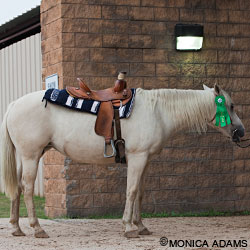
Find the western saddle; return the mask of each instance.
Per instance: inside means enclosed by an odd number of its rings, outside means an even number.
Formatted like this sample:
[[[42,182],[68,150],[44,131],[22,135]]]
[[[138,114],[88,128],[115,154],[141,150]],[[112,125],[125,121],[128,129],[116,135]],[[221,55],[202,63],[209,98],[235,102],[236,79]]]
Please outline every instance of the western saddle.
[[[91,90],[82,80],[78,78],[79,83],[79,87],[66,87],[67,92],[73,97],[85,99],[89,99],[101,102],[95,125],[95,131],[97,135],[103,136],[105,140],[104,145],[104,157],[106,158],[115,157],[116,163],[126,163],[125,152],[125,142],[121,135],[120,117],[119,112],[119,108],[127,103],[131,100],[132,96],[131,90],[127,88],[127,84],[125,80],[124,81],[126,72],[120,72],[113,88],[110,88],[102,90]],[[111,145],[112,149],[112,153],[107,155],[107,145]],[[117,139],[114,142],[114,124],[113,120],[115,120],[116,134]]]

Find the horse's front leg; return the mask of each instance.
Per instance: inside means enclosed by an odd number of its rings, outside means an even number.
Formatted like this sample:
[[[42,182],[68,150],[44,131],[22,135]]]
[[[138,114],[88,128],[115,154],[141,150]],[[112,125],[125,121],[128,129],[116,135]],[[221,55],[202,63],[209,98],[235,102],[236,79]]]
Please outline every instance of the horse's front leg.
[[[34,234],[36,238],[46,238],[50,237],[47,234],[41,227],[36,216],[34,203],[33,198],[34,189],[34,185],[37,173],[38,163],[38,161],[36,160],[23,159],[22,161],[23,169],[23,179],[22,177],[24,192],[24,199],[26,206],[28,214],[30,225],[30,226],[34,228],[35,232],[35,234]]]
[[[138,237],[138,230],[133,230],[132,225],[132,221],[133,209],[136,197],[139,189],[139,185],[146,165],[147,164],[148,156],[146,153],[141,153],[139,154],[128,154],[128,166],[127,181],[126,202],[125,208],[123,216],[123,222],[125,226],[125,237],[129,238],[133,238]]]
[[[138,227],[139,235],[148,235],[152,234],[143,223],[142,221],[141,214],[142,201],[144,193],[145,185],[146,173],[148,166],[148,164],[147,164],[142,175],[141,182],[140,180],[139,186],[139,190],[138,190],[134,205],[133,212],[133,224],[134,224]]]

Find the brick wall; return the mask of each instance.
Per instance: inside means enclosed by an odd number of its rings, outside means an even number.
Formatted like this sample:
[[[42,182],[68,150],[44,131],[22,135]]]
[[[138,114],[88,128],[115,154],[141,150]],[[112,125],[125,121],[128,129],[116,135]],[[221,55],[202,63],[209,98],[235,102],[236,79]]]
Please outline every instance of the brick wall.
[[[231,93],[236,105],[236,109],[248,132],[250,123],[250,63],[250,0],[90,0],[43,0],[41,8],[43,65],[43,77],[57,72],[59,74],[60,88],[75,84],[76,77],[83,77],[92,88],[98,89],[108,87],[113,83],[118,71],[128,71],[128,83],[129,87],[158,88],[183,88],[202,89],[202,82],[212,87],[215,82]],[[205,135],[199,136],[191,133],[181,134],[170,140],[159,156],[155,156],[151,164],[147,179],[143,210],[149,212],[174,211],[193,211],[216,210],[237,211],[250,209],[250,149],[237,149],[223,137],[212,129]],[[80,165],[60,156],[60,163],[54,161],[53,156],[49,156],[45,165],[46,173],[46,208],[49,215],[67,214],[73,216],[94,214],[119,213],[124,209],[126,182],[126,167],[119,165],[100,166]],[[177,52],[175,48],[174,27],[179,22],[186,23],[198,23],[204,25],[204,44],[201,52]],[[61,184],[54,187],[55,180]],[[49,198],[56,194],[53,200]]]

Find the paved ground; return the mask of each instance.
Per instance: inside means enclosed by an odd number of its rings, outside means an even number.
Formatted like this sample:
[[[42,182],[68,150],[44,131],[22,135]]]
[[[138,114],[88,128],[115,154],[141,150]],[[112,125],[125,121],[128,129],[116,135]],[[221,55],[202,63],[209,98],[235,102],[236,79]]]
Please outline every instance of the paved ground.
[[[136,249],[152,250],[159,249],[197,249],[201,250],[210,249],[250,249],[250,216],[241,216],[237,217],[221,217],[197,218],[191,217],[187,218],[161,218],[145,219],[145,224],[154,234],[134,239],[127,239],[123,237],[123,226],[121,220],[117,219],[83,220],[39,220],[42,226],[51,237],[48,239],[37,239],[33,237],[33,231],[28,225],[28,220],[25,218],[20,221],[21,227],[26,234],[26,237],[13,237],[11,234],[11,228],[8,219],[0,219],[0,249],[7,250],[27,250],[44,249],[48,250],[53,249],[59,250],[92,249],[111,249],[118,250],[123,249],[127,250]],[[160,246],[160,238],[164,236],[168,238],[168,246]],[[185,239],[191,243],[196,241],[197,246],[191,247],[183,247]],[[174,245],[169,246],[171,240]],[[240,247],[231,247],[236,244]],[[226,243],[229,247],[223,247]],[[219,244],[222,244],[220,248]]]

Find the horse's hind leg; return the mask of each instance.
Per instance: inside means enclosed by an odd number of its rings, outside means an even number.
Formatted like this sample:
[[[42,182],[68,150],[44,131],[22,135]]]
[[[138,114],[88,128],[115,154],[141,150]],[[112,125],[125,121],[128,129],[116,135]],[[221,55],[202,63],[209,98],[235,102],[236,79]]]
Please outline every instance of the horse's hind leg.
[[[21,161],[19,157],[17,157],[17,165],[18,173],[17,171],[18,181],[18,193],[16,199],[11,201],[10,220],[10,222],[13,226],[14,231],[12,233],[13,236],[25,236],[25,235],[20,228],[19,223],[19,213],[20,201],[21,191],[22,193],[21,184],[22,170],[22,166]]]
[[[34,185],[37,173],[38,164],[38,160],[28,159],[22,159],[23,171],[23,177],[22,179],[23,183],[24,195],[24,199],[26,206],[28,214],[30,225],[30,226],[34,228],[35,232],[35,237],[40,238],[46,238],[50,237],[47,234],[41,227],[36,216],[34,203],[33,198],[34,189]]]
[[[19,223],[19,211],[20,201],[21,189],[22,188],[18,187],[18,192],[17,196],[15,200],[11,201],[11,215],[10,222],[13,226],[14,231],[12,233],[13,236],[25,236],[25,235],[20,228]]]
[[[139,235],[148,235],[152,234],[143,223],[142,221],[141,214],[141,209],[143,196],[145,187],[146,171],[148,167],[148,163],[144,170],[142,176],[139,186],[139,190],[138,190],[134,205],[133,212],[133,224],[134,224],[138,227]]]

